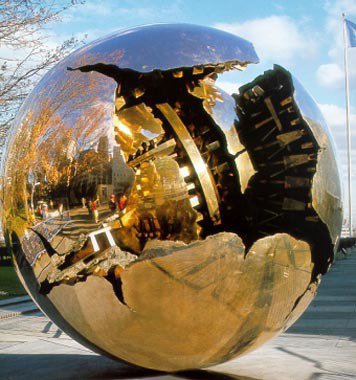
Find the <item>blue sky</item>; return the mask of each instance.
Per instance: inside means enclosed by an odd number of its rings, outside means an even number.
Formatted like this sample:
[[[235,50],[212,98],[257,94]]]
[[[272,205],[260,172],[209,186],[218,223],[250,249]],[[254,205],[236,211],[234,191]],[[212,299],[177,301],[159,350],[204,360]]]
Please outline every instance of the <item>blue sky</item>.
[[[352,21],[356,22],[356,0],[301,0],[297,1],[229,0],[170,0],[138,0],[105,1],[87,0],[86,4],[78,6],[65,13],[63,21],[50,26],[48,30],[49,38],[48,43],[55,43],[73,35],[81,39],[85,36],[87,43],[114,31],[133,26],[161,22],[184,22],[217,27],[236,34],[253,42],[261,61],[258,65],[249,67],[245,72],[232,72],[224,74],[218,83],[228,92],[236,91],[240,85],[252,79],[276,63],[288,68],[303,84],[316,100],[328,122],[339,150],[343,177],[346,180],[345,98],[344,93],[342,25],[342,11]],[[351,124],[354,131],[353,144],[354,175],[356,178],[356,48],[349,49],[349,55],[351,94]],[[354,190],[353,195],[356,215],[356,180],[354,180]]]

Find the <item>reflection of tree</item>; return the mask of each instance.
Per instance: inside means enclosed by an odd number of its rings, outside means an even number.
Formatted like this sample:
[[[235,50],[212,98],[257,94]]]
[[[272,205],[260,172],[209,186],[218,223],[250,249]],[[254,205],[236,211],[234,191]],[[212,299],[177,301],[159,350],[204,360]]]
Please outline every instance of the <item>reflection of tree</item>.
[[[43,197],[53,193],[58,193],[69,187],[73,176],[78,170],[75,159],[85,147],[89,145],[102,130],[101,125],[106,121],[108,112],[104,107],[95,107],[103,93],[113,93],[113,84],[96,74],[88,77],[66,72],[63,64],[49,75],[49,79],[40,86],[39,93],[32,97],[31,104],[25,104],[26,109],[14,138],[10,139],[7,154],[5,190],[4,210],[7,215],[20,216],[24,221],[30,219],[28,203],[31,190],[28,175],[30,172],[41,185],[36,188]]]
[[[98,107],[93,107],[88,110],[84,116],[78,118],[74,129],[65,125],[57,126],[50,139],[50,147],[48,147],[48,139],[39,144],[38,148],[41,159],[39,163],[40,171],[46,187],[46,191],[51,193],[55,197],[66,194],[72,186],[75,177],[84,173],[91,173],[93,167],[102,165],[103,157],[92,150],[91,151],[94,155],[91,160],[83,159],[88,156],[81,153],[94,137],[97,131],[101,131],[100,127],[106,115],[106,110]],[[81,141],[81,146],[78,145],[78,141]]]
[[[94,197],[96,194],[98,184],[111,183],[111,162],[109,162],[107,155],[92,149],[87,151],[82,152],[78,158],[76,164],[76,172],[71,185],[78,199],[82,197]]]

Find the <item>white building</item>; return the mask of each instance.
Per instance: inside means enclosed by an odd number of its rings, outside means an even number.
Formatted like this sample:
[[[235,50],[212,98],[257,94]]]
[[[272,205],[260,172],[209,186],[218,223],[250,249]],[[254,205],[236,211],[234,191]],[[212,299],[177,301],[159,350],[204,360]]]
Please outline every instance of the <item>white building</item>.
[[[128,188],[132,186],[135,177],[134,173],[132,169],[128,167],[122,154],[119,146],[113,146],[112,170],[112,180],[113,190],[115,194],[121,193],[125,192]]]

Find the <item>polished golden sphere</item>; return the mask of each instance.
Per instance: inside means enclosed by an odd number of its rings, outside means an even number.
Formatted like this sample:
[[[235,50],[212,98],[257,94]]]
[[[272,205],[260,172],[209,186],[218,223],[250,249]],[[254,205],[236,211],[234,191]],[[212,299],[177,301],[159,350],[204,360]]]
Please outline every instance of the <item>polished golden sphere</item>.
[[[58,326],[75,339],[96,351],[138,366],[168,371],[207,367],[233,358],[254,349],[290,326],[306,308],[315,294],[320,278],[331,264],[341,229],[341,202],[339,177],[332,142],[324,121],[315,103],[291,74],[278,65],[229,95],[215,85],[218,75],[228,70],[241,70],[258,61],[252,43],[216,29],[183,24],[163,24],[130,29],[96,41],[74,52],[48,72],[22,106],[8,140],[3,171],[3,226],[19,277],[36,303]]]

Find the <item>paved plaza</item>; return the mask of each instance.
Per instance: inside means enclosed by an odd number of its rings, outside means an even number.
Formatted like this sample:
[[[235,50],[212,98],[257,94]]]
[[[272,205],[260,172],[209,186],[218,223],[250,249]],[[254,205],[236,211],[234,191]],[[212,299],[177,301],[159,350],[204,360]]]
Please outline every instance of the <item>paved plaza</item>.
[[[197,370],[173,374],[166,374],[150,371],[133,369],[111,360],[93,353],[74,341],[61,331],[40,312],[30,300],[26,297],[9,301],[0,301],[0,379],[68,379],[157,379],[164,380],[168,379],[245,380],[322,379],[320,380],[356,379],[356,250],[346,258],[338,260],[322,282],[317,296],[301,319],[285,333],[257,350],[243,357],[206,370]]]

